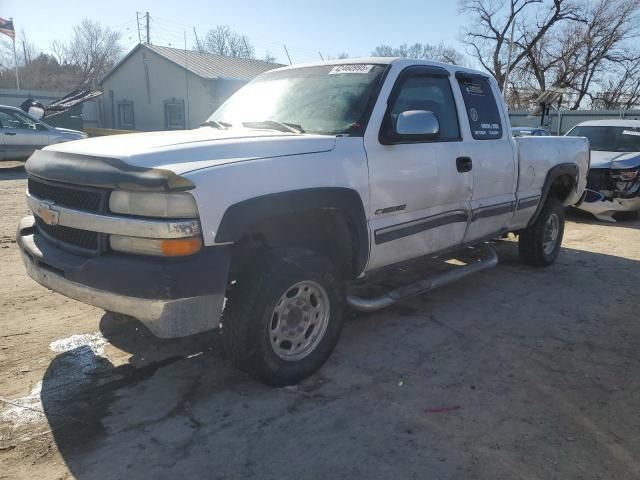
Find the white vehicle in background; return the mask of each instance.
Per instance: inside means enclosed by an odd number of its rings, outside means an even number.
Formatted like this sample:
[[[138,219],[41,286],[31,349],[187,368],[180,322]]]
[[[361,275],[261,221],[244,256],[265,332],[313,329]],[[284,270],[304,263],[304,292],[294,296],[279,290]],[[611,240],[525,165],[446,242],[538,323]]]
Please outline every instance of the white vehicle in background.
[[[233,363],[266,383],[279,386],[297,382],[315,372],[326,361],[339,338],[346,306],[365,311],[378,309],[497,264],[496,252],[484,242],[512,231],[519,235],[519,253],[524,264],[541,267],[552,264],[560,252],[564,228],[564,206],[576,204],[584,193],[589,162],[589,146],[585,138],[512,137],[507,110],[495,80],[484,73],[450,65],[407,59],[371,58],[345,60],[282,68],[263,74],[235,93],[197,130],[142,133],[90,139],[36,151],[27,163],[28,183],[27,202],[34,215],[20,222],[17,238],[28,274],[38,283],[83,302],[140,319],[157,336],[168,337],[187,336],[222,325],[222,340]],[[459,267],[374,296],[357,293],[357,287],[389,266],[436,254],[443,261],[463,249],[475,257]]]
[[[640,207],[640,120],[597,120],[584,122],[574,127],[565,135],[585,137],[589,140],[591,151],[591,164],[588,176],[587,192],[584,201],[577,207],[592,214],[601,221],[615,222],[613,215],[619,212],[629,213],[636,217]]]

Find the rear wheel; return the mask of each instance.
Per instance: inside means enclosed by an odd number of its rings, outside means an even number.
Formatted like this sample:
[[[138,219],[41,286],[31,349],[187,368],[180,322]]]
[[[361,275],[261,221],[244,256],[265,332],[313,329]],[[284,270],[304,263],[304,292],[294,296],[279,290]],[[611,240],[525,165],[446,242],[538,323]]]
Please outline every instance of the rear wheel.
[[[338,270],[330,261],[310,251],[299,249],[288,249],[268,252],[253,265],[246,268],[239,276],[229,295],[223,318],[223,340],[226,351],[234,365],[267,384],[278,386],[294,384],[309,376],[319,369],[329,357],[336,344],[342,327],[344,303],[343,282]]]
[[[535,222],[524,230],[520,232],[518,245],[519,249],[519,254],[522,262],[530,266],[543,267],[551,265],[556,259],[560,251],[563,237],[565,218],[564,209],[560,201],[554,197],[549,197]]]

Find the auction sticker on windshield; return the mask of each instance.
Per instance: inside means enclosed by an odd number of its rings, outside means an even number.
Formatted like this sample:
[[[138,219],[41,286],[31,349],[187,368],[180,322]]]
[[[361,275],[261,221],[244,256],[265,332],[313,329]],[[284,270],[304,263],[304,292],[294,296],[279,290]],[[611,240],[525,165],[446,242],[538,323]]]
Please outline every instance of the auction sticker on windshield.
[[[330,75],[337,74],[354,73],[363,74],[367,74],[373,69],[374,65],[360,64],[352,64],[348,65],[338,65],[333,67],[329,73]]]

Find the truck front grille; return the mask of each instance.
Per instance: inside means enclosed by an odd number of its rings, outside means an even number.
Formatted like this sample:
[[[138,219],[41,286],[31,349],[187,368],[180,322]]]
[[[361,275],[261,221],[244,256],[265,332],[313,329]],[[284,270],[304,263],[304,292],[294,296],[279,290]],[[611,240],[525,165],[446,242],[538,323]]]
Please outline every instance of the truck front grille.
[[[98,189],[88,188],[72,185],[50,182],[29,176],[28,181],[28,189],[31,194],[40,199],[51,201],[58,205],[71,208],[98,213],[102,211],[106,208],[106,198],[109,191]]]
[[[107,209],[108,190],[80,186],[48,181],[35,177],[28,177],[28,189],[30,194],[37,199],[49,201],[55,205],[98,214],[106,213]],[[78,229],[60,225],[49,225],[36,215],[36,226],[39,232],[60,247],[74,252],[89,255],[95,255],[104,251],[106,243],[106,235],[96,232]]]
[[[587,188],[591,190],[597,191],[601,191],[603,190],[608,191],[613,190],[612,182],[610,176],[610,171],[607,169],[591,169],[588,174],[587,179]]]
[[[67,227],[59,225],[52,226],[45,223],[37,216],[35,218],[38,230],[58,243],[59,242],[65,245],[86,251],[89,253],[96,253],[99,251],[100,243],[99,233]]]

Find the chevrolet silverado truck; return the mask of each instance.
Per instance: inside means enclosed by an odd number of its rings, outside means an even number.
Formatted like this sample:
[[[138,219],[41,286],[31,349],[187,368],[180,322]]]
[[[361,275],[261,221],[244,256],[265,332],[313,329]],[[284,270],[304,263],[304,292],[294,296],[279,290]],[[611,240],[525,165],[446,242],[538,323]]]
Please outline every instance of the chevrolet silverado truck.
[[[586,197],[577,207],[583,210],[588,211],[601,221],[616,222],[614,215],[638,218],[640,211],[640,120],[613,119],[615,120],[592,120],[578,124],[568,132],[566,136],[582,136],[589,140],[591,151],[591,163],[587,181]]]
[[[49,147],[34,153],[27,162],[28,184],[26,200],[34,215],[20,221],[17,238],[28,274],[41,285],[79,301],[136,318],[160,337],[186,336],[221,327],[224,346],[234,365],[269,384],[279,386],[299,382],[320,368],[337,344],[346,307],[371,311],[496,264],[497,256],[487,241],[511,232],[519,235],[519,252],[524,264],[541,267],[552,264],[560,251],[564,228],[564,208],[582,198],[590,161],[588,140],[581,138],[511,137],[508,114],[495,80],[483,73],[451,65],[407,59],[369,58],[309,64],[270,71],[248,83],[212,114],[199,128],[183,131],[139,133],[83,140]],[[461,249],[472,252],[471,260],[451,270],[367,298],[352,288],[392,266],[432,255],[441,258]]]

